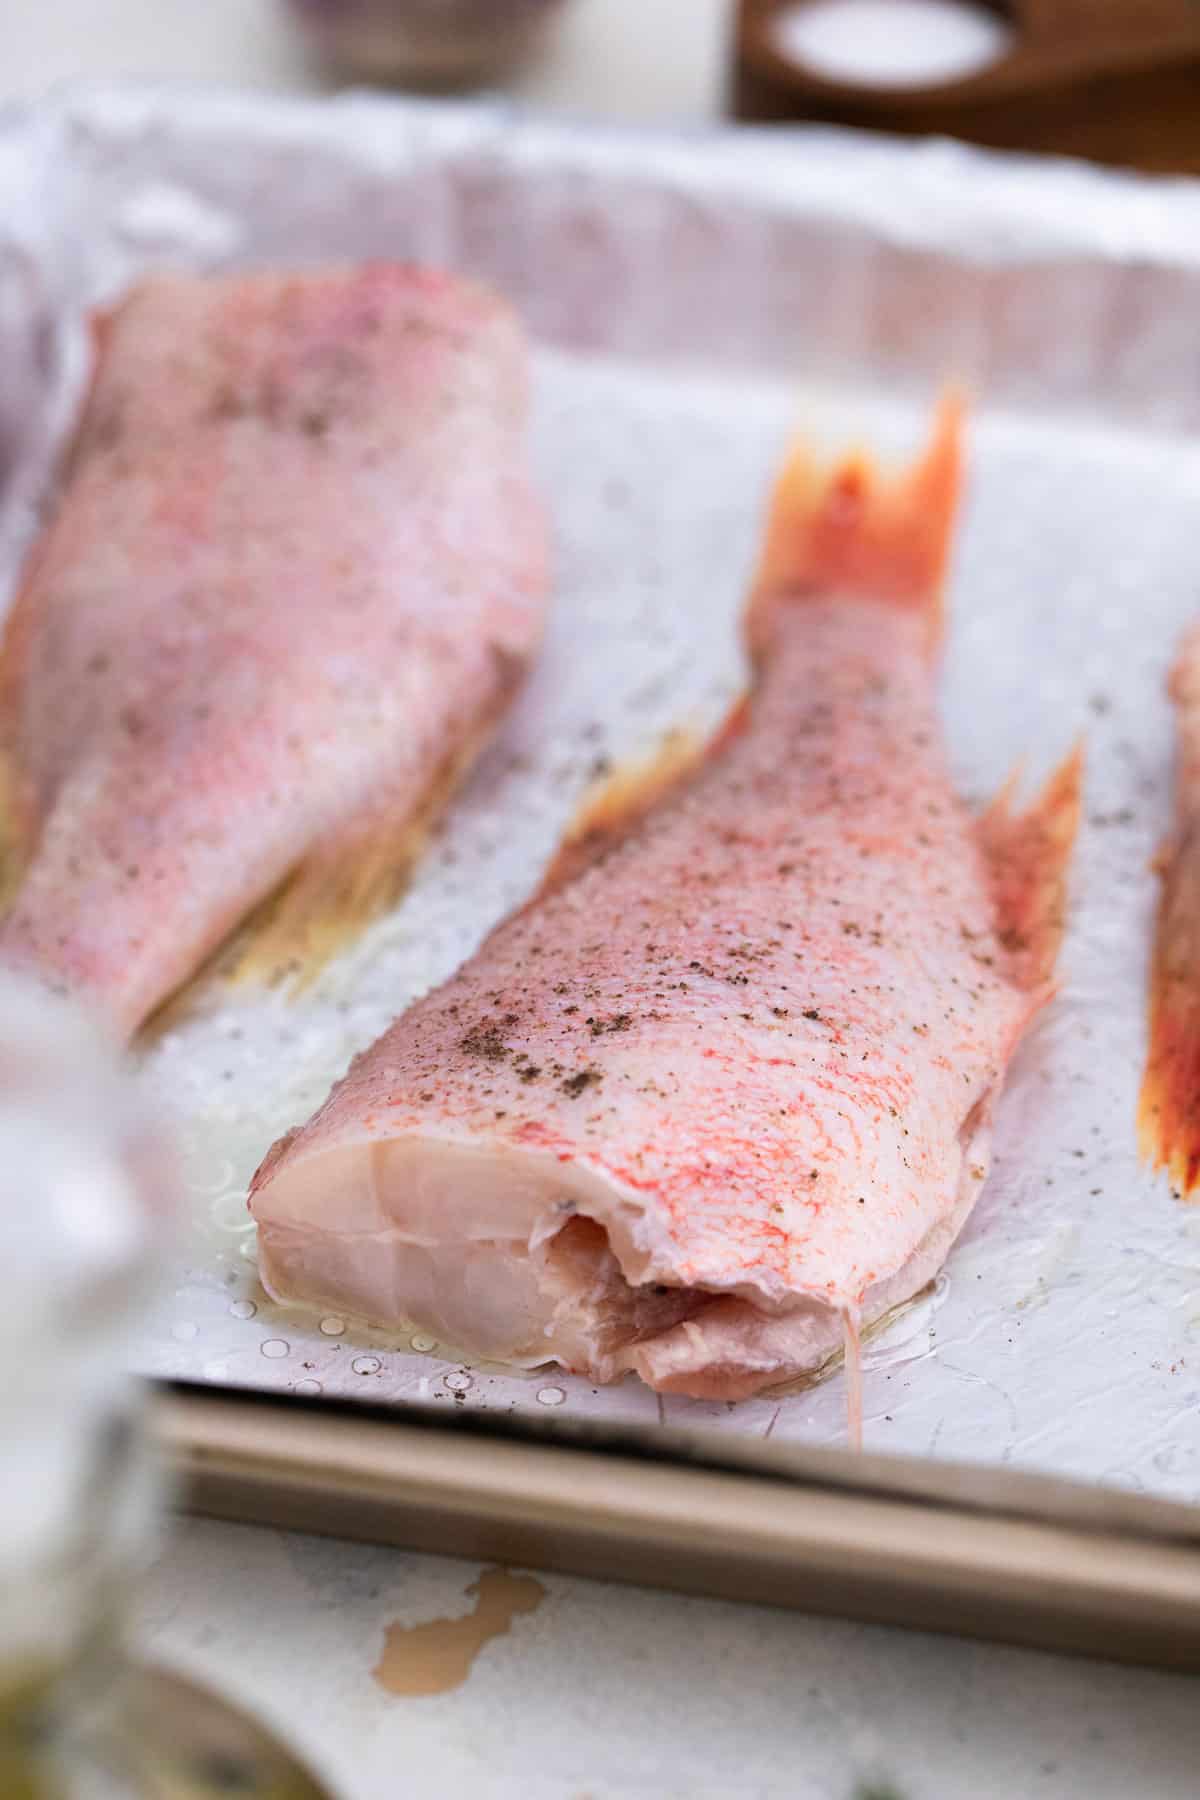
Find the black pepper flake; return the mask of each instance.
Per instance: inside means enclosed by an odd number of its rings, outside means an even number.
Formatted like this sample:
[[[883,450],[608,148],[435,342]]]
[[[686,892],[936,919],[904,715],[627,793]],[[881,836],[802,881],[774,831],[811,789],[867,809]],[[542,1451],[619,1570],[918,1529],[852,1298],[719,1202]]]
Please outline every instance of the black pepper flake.
[[[480,1057],[485,1060],[496,1062],[504,1060],[509,1054],[508,1046],[504,1044],[499,1029],[494,1023],[486,1022],[471,1028],[460,1040],[460,1049],[467,1054]]]
[[[629,1029],[632,1023],[632,1016],[628,1013],[618,1013],[605,1017],[589,1016],[586,1021],[593,1037],[600,1037],[605,1035],[623,1032]]]
[[[599,1083],[602,1078],[602,1071],[593,1067],[588,1067],[569,1076],[561,1084],[562,1091],[571,1098],[579,1097],[586,1089]]]
[[[819,1011],[815,1008],[804,1009],[802,1015],[805,1019],[816,1022],[821,1022],[821,1016]]]

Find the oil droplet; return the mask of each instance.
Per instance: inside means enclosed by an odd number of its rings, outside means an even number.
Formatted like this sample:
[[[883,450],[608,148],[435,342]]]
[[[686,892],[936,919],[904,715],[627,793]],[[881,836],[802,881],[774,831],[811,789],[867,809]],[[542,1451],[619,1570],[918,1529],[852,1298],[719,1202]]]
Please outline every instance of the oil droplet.
[[[353,1360],[352,1367],[355,1373],[362,1375],[371,1375],[379,1373],[382,1367],[381,1359],[374,1356],[365,1355],[357,1357]]]
[[[211,1215],[214,1225],[220,1230],[240,1234],[254,1229],[254,1221],[248,1210],[245,1190],[235,1190],[217,1198],[211,1205]]]
[[[245,1320],[253,1318],[257,1312],[256,1303],[247,1299],[240,1299],[231,1302],[228,1308],[230,1315],[238,1319]]]
[[[563,1403],[566,1397],[565,1390],[557,1386],[548,1386],[537,1391],[536,1399],[542,1404],[548,1406],[557,1406]]]
[[[234,1167],[231,1160],[223,1159],[214,1172],[210,1167],[206,1175],[202,1166],[194,1170],[185,1170],[184,1185],[193,1193],[199,1195],[218,1195],[229,1187],[234,1177]]]
[[[238,1246],[239,1254],[246,1260],[252,1262],[256,1260],[257,1250],[257,1229],[243,1235]]]
[[[310,1396],[320,1394],[323,1390],[322,1385],[318,1380],[311,1378],[303,1378],[294,1383],[294,1390],[297,1394]]]
[[[198,1329],[195,1323],[191,1321],[177,1321],[171,1328],[171,1336],[178,1341],[185,1342],[194,1340],[197,1335]]]
[[[446,1388],[455,1393],[464,1393],[472,1387],[472,1377],[464,1371],[453,1371],[443,1376],[443,1383]]]
[[[533,1576],[512,1574],[501,1568],[486,1569],[465,1591],[476,1598],[472,1613],[456,1619],[437,1619],[412,1626],[397,1623],[387,1627],[382,1653],[373,1673],[378,1684],[390,1693],[405,1696],[430,1695],[458,1688],[467,1678],[477,1655],[488,1642],[509,1632],[515,1617],[535,1611],[545,1597],[546,1587]]]
[[[286,1357],[289,1352],[289,1346],[286,1341],[278,1339],[271,1339],[263,1342],[260,1347],[262,1355],[270,1359],[280,1359]]]
[[[411,1349],[420,1353],[428,1353],[437,1348],[437,1340],[427,1334],[419,1333],[413,1335],[410,1340]]]
[[[339,1316],[329,1315],[321,1319],[319,1328],[322,1333],[328,1336],[338,1336],[343,1334],[346,1329],[345,1320]]]

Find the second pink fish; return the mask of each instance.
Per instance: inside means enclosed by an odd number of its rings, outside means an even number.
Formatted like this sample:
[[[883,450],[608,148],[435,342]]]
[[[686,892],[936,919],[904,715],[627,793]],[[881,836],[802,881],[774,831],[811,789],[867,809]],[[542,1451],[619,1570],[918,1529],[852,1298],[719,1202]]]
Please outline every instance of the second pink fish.
[[[525,463],[526,351],[517,320],[494,296],[441,274],[384,264],[299,274],[151,279],[99,322],[93,384],[51,521],[33,552],[0,651],[0,798],[9,801],[9,910],[0,922],[0,959],[92,1001],[126,1035],[136,1029],[262,901],[276,897],[260,946],[271,967],[318,961],[348,927],[390,896],[415,828],[491,729],[537,646],[547,599],[545,529]]]

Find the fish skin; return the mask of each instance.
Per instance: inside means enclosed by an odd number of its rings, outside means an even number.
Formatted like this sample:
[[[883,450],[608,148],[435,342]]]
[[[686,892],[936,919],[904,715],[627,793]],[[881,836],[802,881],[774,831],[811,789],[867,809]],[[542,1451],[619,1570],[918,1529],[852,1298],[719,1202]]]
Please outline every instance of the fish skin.
[[[20,876],[0,927],[0,959],[88,999],[130,1035],[260,903],[287,881],[301,944],[319,906],[343,904],[348,928],[379,894],[394,840],[494,725],[539,642],[547,594],[546,532],[525,467],[526,357],[520,325],[497,297],[440,273],[384,263],[299,273],[150,278],[97,323],[94,379],[49,523],[31,552],[0,652],[0,759],[9,769]],[[339,935],[325,923],[315,935],[329,949]]]
[[[659,1390],[732,1399],[820,1372],[841,1347],[843,1316],[879,1317],[934,1276],[984,1181],[992,1107],[1019,1036],[1051,992],[1066,869],[1079,813],[1080,758],[1073,754],[1024,816],[1002,800],[979,822],[953,791],[941,745],[934,676],[942,578],[959,479],[959,413],[949,401],[931,449],[910,475],[885,485],[860,457],[823,476],[798,452],[781,477],[746,624],[755,684],[706,759],[611,845],[496,929],[464,969],[409,1010],[351,1069],[313,1120],[274,1146],[251,1186],[263,1278],[275,1294],[387,1319],[389,1279],[412,1307],[411,1267],[442,1285],[418,1321],[467,1346],[534,1361],[543,1342],[564,1365],[605,1381],[632,1368]],[[485,1284],[481,1239],[494,1243],[496,1278],[522,1284],[538,1259],[548,1302],[515,1305],[508,1338],[529,1315],[525,1341],[501,1342],[494,1283],[486,1305],[493,1341],[470,1335],[472,1298]],[[461,1208],[465,1294],[445,1298],[456,1277],[444,1219]],[[658,1315],[617,1318],[615,1281],[638,1298],[657,1294]],[[569,1274],[554,1249],[566,1240],[593,1258],[586,1281]]]
[[[1138,1132],[1142,1156],[1154,1170],[1165,1170],[1178,1197],[1193,1201],[1200,1197],[1200,624],[1186,633],[1170,675],[1169,691],[1175,705],[1178,737],[1174,831],[1157,859],[1162,883],[1151,969],[1149,1049],[1139,1101]]]

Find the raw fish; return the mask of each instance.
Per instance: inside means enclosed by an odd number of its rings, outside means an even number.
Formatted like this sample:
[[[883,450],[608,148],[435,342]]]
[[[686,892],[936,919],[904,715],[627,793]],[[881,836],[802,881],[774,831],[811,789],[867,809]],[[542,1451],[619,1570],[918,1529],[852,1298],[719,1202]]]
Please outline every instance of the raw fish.
[[[979,819],[954,794],[942,746],[935,693],[943,575],[960,476],[960,416],[949,401],[924,459],[891,483],[858,457],[823,475],[802,449],[786,465],[770,513],[761,567],[745,619],[754,685],[698,766],[620,818],[601,810],[531,904],[497,928],[456,976],[415,1005],[355,1063],[313,1120],[275,1144],[252,1184],[262,1278],[273,1295],[393,1323],[414,1321],[451,1346],[518,1363],[554,1362],[604,1383],[633,1370],[658,1391],[733,1400],[817,1374],[857,1332],[918,1292],[939,1269],[986,1179],[994,1107],[1019,1037],[1050,996],[1079,801],[1080,757],[1073,753],[1027,812],[1014,812],[1008,791]]]
[[[0,959],[90,1000],[124,1034],[131,1034],[263,901],[274,901],[236,961],[240,972],[310,971],[397,890],[425,820],[496,722],[539,641],[547,592],[545,529],[525,463],[526,366],[521,328],[497,298],[443,274],[386,264],[306,273],[148,279],[97,324],[94,381],[50,522],[32,552],[0,652],[0,802],[7,795],[10,840]]]

